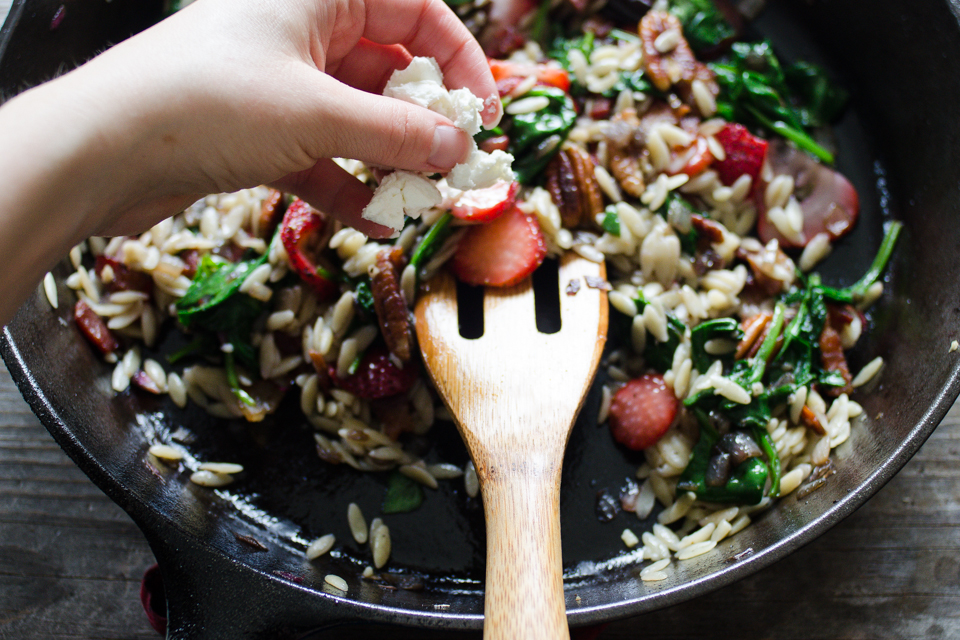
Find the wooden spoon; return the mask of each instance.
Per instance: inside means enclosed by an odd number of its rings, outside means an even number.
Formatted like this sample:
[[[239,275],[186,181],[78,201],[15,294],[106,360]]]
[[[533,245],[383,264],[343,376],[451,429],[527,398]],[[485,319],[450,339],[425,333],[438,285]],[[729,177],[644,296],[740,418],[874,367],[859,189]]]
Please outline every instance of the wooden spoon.
[[[592,380],[606,339],[608,318],[607,293],[586,285],[586,278],[605,280],[604,266],[570,253],[562,257],[559,273],[561,329],[553,335],[538,332],[536,322],[531,278],[513,287],[484,289],[483,334],[479,339],[464,339],[459,332],[456,282],[444,271],[431,280],[416,306],[416,330],[425,365],[439,393],[454,418],[474,462],[480,482],[487,530],[484,639],[491,640],[550,640],[570,638],[565,614],[560,537],[559,492],[562,460],[570,431]],[[565,292],[574,279],[580,286],[575,295]]]

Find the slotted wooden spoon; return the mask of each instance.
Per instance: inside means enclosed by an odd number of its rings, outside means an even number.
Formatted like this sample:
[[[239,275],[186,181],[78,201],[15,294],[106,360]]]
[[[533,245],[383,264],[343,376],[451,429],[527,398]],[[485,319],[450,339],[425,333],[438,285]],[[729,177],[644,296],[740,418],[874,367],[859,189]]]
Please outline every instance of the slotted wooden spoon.
[[[550,640],[570,638],[565,615],[560,537],[559,492],[563,455],[573,424],[594,375],[607,335],[608,309],[606,292],[586,285],[586,277],[605,280],[604,266],[568,253],[561,258],[559,271],[560,331],[548,335],[537,331],[533,288],[530,278],[510,288],[485,288],[483,306],[483,335],[477,339],[462,338],[459,328],[456,283],[448,273],[441,273],[431,280],[416,306],[416,330],[425,365],[442,398],[454,418],[474,462],[480,482],[487,532],[484,639],[491,640]],[[579,282],[579,291],[572,295],[565,292],[571,279]]]

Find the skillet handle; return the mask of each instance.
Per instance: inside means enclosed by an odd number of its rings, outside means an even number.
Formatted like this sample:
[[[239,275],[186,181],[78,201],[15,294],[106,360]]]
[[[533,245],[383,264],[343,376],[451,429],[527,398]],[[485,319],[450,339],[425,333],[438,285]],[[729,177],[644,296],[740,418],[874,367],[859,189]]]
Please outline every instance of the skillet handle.
[[[341,614],[309,597],[289,583],[273,576],[255,571],[166,523],[153,522],[147,528],[139,521],[157,560],[164,585],[167,615],[167,640],[293,640],[317,630],[318,624],[336,626],[343,622]]]

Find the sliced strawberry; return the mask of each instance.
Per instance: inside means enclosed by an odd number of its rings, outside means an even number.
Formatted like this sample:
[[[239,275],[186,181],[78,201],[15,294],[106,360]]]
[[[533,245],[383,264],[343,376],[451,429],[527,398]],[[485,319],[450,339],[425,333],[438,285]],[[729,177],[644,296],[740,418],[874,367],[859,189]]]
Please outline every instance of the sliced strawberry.
[[[717,172],[722,183],[728,186],[733,184],[741,175],[746,174],[751,176],[754,185],[756,184],[767,152],[768,142],[751,134],[747,128],[739,124],[729,123],[714,136],[723,148],[725,153],[725,160],[713,162],[713,167]]]
[[[119,347],[119,343],[113,335],[102,318],[83,300],[77,300],[74,309],[74,318],[77,325],[86,339],[96,346],[101,353],[108,354],[116,351]]]
[[[621,444],[633,450],[642,450],[655,444],[669,429],[677,414],[679,402],[670,388],[665,384],[663,376],[657,373],[649,373],[629,382],[616,393],[611,403],[608,419],[614,439]]]
[[[547,250],[543,235],[535,218],[515,207],[489,223],[470,228],[462,239],[452,262],[453,271],[461,281],[472,285],[510,286],[522,280],[533,272],[544,260]]]
[[[290,266],[315,292],[321,300],[329,299],[338,293],[339,289],[332,274],[317,264],[312,256],[319,251],[326,220],[320,212],[298,198],[293,201],[288,208],[281,223],[280,238],[288,255]]]
[[[496,150],[507,151],[510,141],[509,135],[500,135],[487,138],[477,144],[482,152],[491,153]]]
[[[381,347],[372,347],[363,355],[356,372],[344,378],[337,378],[336,368],[331,366],[329,372],[332,384],[361,398],[368,399],[384,398],[406,392],[411,388],[418,378],[418,367],[412,362],[406,363],[402,369],[397,366],[387,350]]]
[[[674,175],[682,173],[692,177],[701,173],[715,160],[704,137],[698,137],[689,147],[682,149],[673,156],[666,169],[668,175]]]
[[[490,187],[465,191],[453,206],[451,210],[452,215],[458,218],[475,222],[489,222],[499,217],[507,211],[514,208],[520,184],[516,181],[508,182],[500,180]]]
[[[570,79],[566,70],[555,64],[525,64],[506,60],[488,59],[490,68],[494,78],[501,90],[501,95],[505,95],[503,89],[509,87],[509,82],[500,83],[510,78],[525,78],[531,76],[536,76],[538,83],[559,88],[564,91],[568,91],[570,86]],[[513,85],[506,93],[517,86]]]

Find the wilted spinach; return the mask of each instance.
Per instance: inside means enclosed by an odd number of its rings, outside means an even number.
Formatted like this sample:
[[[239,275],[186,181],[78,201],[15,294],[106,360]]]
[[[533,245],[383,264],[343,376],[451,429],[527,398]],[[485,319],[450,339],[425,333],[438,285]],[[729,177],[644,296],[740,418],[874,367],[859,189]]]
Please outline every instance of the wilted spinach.
[[[669,11],[680,20],[683,26],[683,34],[693,50],[698,53],[717,48],[723,43],[737,36],[737,32],[717,7],[712,0],[671,0]]]
[[[831,82],[823,69],[808,63],[796,63],[784,71],[769,40],[755,43],[738,42],[732,45],[730,53],[725,61],[711,65],[721,89],[717,102],[717,113],[728,120],[765,128],[782,136],[827,163],[833,164],[833,155],[813,140],[810,129],[836,121],[847,102],[847,94]]]
[[[557,152],[575,123],[577,115],[572,99],[563,90],[553,87],[535,87],[523,97],[546,97],[549,103],[546,107],[538,111],[510,116],[505,115],[503,129],[510,139],[508,150],[514,157],[513,169],[519,182],[529,184],[536,178]]]

